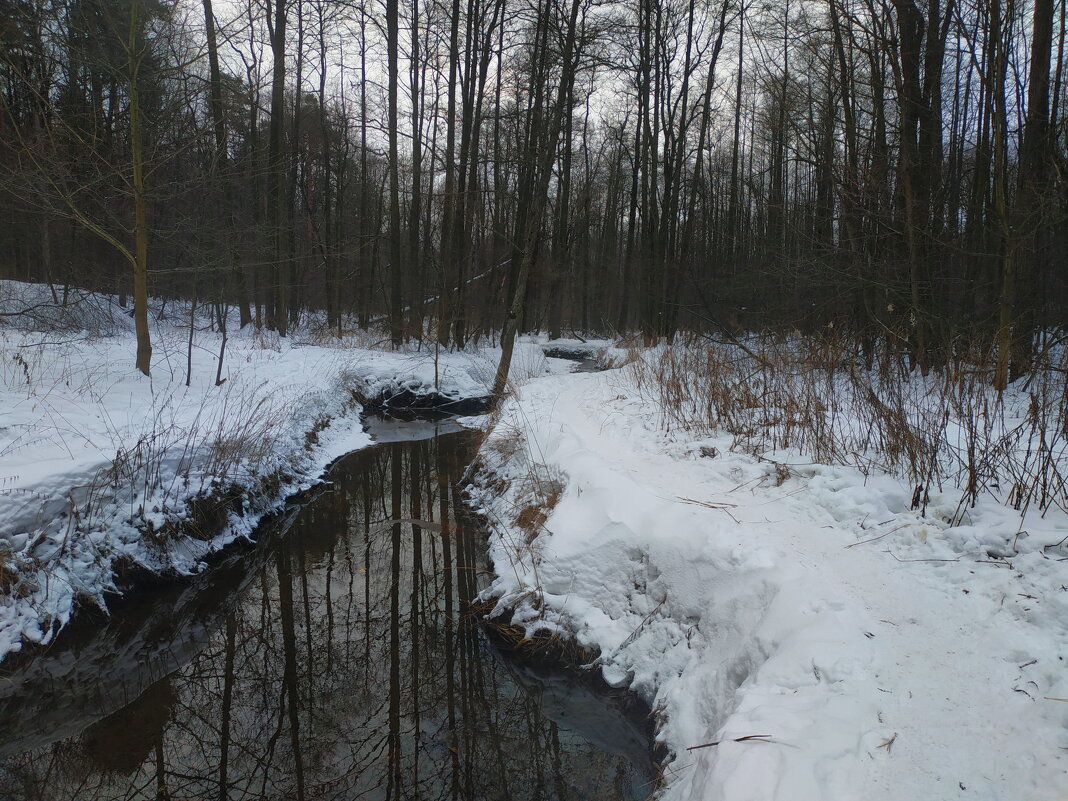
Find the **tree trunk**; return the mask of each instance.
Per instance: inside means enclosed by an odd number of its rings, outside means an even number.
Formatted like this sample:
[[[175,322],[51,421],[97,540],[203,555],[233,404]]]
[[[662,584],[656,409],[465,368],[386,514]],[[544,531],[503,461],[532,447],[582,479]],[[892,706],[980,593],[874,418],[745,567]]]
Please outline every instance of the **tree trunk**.
[[[129,117],[133,182],[134,228],[133,293],[136,340],[136,369],[149,376],[152,348],[148,320],[147,263],[148,238],[139,85],[142,54],[138,44],[140,0],[132,0],[131,5],[128,45],[129,73]]]
[[[274,260],[272,267],[272,298],[268,305],[269,312],[267,325],[283,336],[287,334],[288,316],[286,284],[288,280],[288,262],[284,228],[286,224],[286,186],[283,150],[284,113],[285,101],[285,40],[287,17],[287,0],[274,0],[274,21],[270,28],[273,59],[272,85],[268,153],[268,204]]]
[[[399,347],[404,341],[404,331],[402,259],[398,126],[398,82],[399,78],[398,57],[399,15],[398,0],[386,0],[388,93],[389,201],[390,334],[393,347]]]
[[[577,67],[572,58],[575,47],[575,34],[578,14],[582,0],[573,0],[561,59],[563,70],[554,108],[550,110],[547,131],[540,131],[537,117],[533,120],[531,134],[539,145],[529,152],[537,156],[540,163],[532,166],[536,179],[529,213],[523,223],[523,235],[519,270],[501,339],[502,355],[494,381],[493,396],[499,402],[506,388],[512,355],[528,279],[537,253],[553,160],[564,114],[569,113],[565,106],[566,99],[572,91]]]

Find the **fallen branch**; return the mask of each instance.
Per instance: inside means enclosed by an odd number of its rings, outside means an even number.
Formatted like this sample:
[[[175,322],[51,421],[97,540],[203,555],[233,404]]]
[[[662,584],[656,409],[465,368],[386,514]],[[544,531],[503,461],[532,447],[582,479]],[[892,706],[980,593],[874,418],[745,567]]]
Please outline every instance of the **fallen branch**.
[[[891,555],[896,561],[904,563],[936,562],[956,562],[960,561],[960,557],[949,559],[938,559],[934,558],[918,559],[902,559],[888,549],[885,549],[885,552]]]
[[[749,735],[728,740],[716,741],[704,744],[693,746],[686,749],[688,751],[717,746],[724,742],[746,742],[751,741],[764,742],[768,742],[771,735],[761,734]]]
[[[905,523],[904,525],[899,526],[873,538],[868,539],[845,546],[845,550],[863,544],[877,541],[905,527]]]
[[[613,654],[630,644],[646,625],[660,609],[666,601],[666,595],[644,619],[639,625],[613,652]]]
[[[678,496],[678,499],[686,503],[700,506],[715,510],[719,510],[727,508],[733,508],[737,506],[737,504],[725,502],[714,502],[698,500],[682,496]]]
[[[681,496],[677,496],[677,499],[685,503],[700,506],[706,508],[725,512],[735,523],[740,525],[739,519],[728,510],[731,508],[735,508],[737,504],[722,502],[710,502],[702,501]]]

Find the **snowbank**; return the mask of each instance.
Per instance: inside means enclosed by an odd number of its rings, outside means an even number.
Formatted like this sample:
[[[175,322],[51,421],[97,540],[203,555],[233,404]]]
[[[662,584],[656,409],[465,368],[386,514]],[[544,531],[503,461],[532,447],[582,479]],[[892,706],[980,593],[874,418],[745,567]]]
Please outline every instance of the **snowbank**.
[[[953,525],[959,493],[933,493],[925,515],[911,510],[911,487],[886,475],[864,477],[858,469],[731,452],[732,436],[664,432],[658,407],[642,400],[629,369],[596,374],[552,376],[531,383],[506,405],[481,454],[482,469],[469,492],[491,522],[496,579],[486,596],[528,632],[560,632],[600,655],[596,663],[610,684],[631,686],[658,714],[659,738],[670,752],[664,799],[831,801],[853,799],[1065,799],[1068,771],[1068,521],[1058,508],[1025,516],[984,497],[960,525]]]
[[[454,400],[485,396],[495,370],[497,352],[382,352],[355,341],[340,342],[299,330],[288,338],[230,329],[220,387],[215,383],[221,337],[207,317],[197,316],[193,341],[190,386],[186,386],[190,308],[173,304],[153,308],[153,359],[151,379],[134,371],[132,321],[110,296],[76,292],[58,309],[47,287],[6,282],[0,288],[0,312],[30,310],[0,325],[0,593],[0,658],[26,641],[47,643],[81,603],[104,604],[104,592],[116,589],[118,573],[130,567],[181,574],[199,570],[206,555],[251,532],[259,520],[291,494],[314,484],[332,459],[372,441],[359,424],[360,400],[435,395]],[[518,349],[515,374],[520,380],[547,369],[539,349],[524,344]]]

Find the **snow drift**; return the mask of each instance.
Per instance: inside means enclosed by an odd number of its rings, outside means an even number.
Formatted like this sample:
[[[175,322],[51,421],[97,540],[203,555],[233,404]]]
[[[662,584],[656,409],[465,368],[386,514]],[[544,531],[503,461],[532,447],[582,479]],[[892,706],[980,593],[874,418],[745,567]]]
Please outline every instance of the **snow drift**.
[[[1068,782],[1068,576],[1067,521],[1060,508],[1027,517],[984,496],[963,522],[955,521],[959,494],[933,491],[925,513],[912,507],[913,488],[903,480],[781,453],[773,457],[734,452],[731,434],[663,427],[659,404],[642,399],[632,370],[557,377],[536,380],[506,405],[481,454],[481,467],[470,493],[490,522],[496,579],[485,597],[526,632],[557,632],[600,654],[594,664],[611,684],[628,686],[652,705],[670,757],[665,767],[664,799],[831,801],[854,799],[1063,799]]]

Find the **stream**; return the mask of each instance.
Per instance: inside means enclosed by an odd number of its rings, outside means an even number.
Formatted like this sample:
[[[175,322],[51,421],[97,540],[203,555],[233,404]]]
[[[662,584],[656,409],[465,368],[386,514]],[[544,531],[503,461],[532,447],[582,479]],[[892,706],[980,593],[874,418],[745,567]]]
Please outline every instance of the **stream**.
[[[656,786],[650,734],[640,711],[630,709],[629,699],[577,674],[520,663],[496,651],[469,607],[490,576],[483,527],[466,513],[457,484],[477,445],[477,435],[451,423],[367,421],[378,444],[340,459],[330,470],[328,487],[287,508],[262,527],[257,543],[231,548],[201,576],[144,587],[113,603],[110,617],[85,613],[49,649],[28,649],[0,664],[0,800],[5,801],[108,801],[112,799],[415,799],[636,801],[650,797]]]

